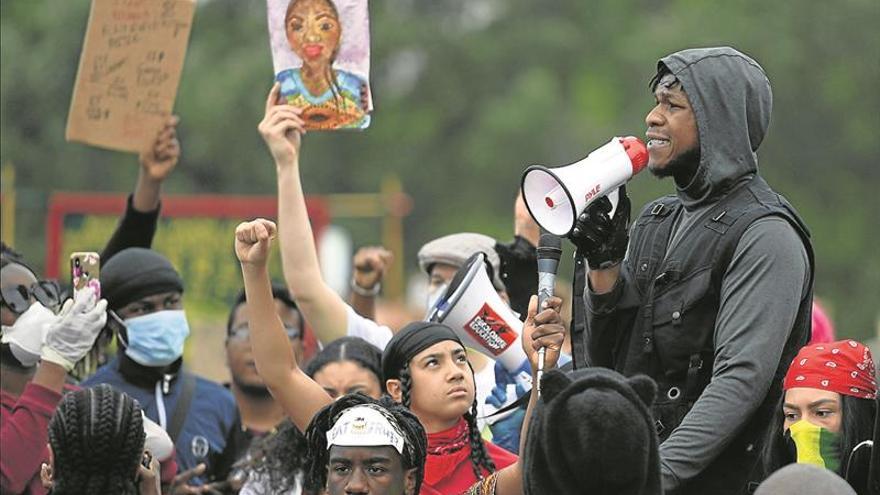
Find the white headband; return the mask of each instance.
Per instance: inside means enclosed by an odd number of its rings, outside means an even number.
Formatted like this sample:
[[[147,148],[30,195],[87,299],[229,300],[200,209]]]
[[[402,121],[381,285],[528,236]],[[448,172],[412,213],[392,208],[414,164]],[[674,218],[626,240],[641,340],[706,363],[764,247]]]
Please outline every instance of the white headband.
[[[404,444],[404,438],[398,430],[394,428],[385,416],[374,408],[369,406],[361,405],[350,408],[343,412],[331,429],[326,433],[328,450],[332,445],[357,447],[362,446],[393,446],[402,456]]]

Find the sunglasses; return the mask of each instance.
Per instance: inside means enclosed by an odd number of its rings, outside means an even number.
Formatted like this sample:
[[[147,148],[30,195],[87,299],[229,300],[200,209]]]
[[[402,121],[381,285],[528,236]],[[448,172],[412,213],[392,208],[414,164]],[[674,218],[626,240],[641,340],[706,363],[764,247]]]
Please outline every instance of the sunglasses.
[[[229,339],[242,341],[250,339],[250,331],[248,325],[243,325],[231,330],[229,334]],[[284,328],[287,335],[290,340],[301,339],[302,334],[299,328],[292,326],[285,325]]]
[[[29,286],[21,285],[8,286],[0,288],[1,303],[8,308],[14,313],[21,314],[29,308],[32,300],[36,300],[48,308],[52,308],[57,307],[60,303],[61,290],[57,282],[53,280],[41,280],[34,283]]]

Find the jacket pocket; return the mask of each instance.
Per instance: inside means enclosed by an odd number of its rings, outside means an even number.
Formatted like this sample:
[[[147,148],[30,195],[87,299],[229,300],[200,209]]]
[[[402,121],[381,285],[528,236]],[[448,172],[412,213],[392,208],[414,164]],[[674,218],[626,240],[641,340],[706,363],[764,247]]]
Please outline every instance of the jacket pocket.
[[[717,314],[717,298],[711,284],[711,269],[708,267],[687,278],[675,281],[662,288],[655,287],[655,292],[660,288],[659,296],[655,297],[652,312],[654,347],[666,377],[671,382],[684,382],[692,356],[712,350],[715,321]]]

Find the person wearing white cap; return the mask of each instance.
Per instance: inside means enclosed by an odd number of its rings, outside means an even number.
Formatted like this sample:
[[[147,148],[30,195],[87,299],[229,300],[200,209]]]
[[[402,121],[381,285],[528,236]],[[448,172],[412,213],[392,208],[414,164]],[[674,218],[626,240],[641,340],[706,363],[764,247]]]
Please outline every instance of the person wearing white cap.
[[[315,415],[305,433],[311,455],[306,475],[307,488],[317,491],[325,490],[330,495],[357,493],[376,495],[418,495],[421,487],[427,450],[427,439],[425,431],[418,419],[406,408],[386,398],[378,400],[359,394],[349,394],[326,406]]]

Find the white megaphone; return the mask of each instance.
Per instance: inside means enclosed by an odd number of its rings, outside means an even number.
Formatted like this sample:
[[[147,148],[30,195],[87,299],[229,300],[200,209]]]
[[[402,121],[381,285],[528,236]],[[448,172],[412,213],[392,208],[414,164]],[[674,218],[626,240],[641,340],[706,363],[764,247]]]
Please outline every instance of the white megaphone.
[[[452,279],[446,291],[429,311],[426,320],[442,323],[450,327],[462,340],[466,346],[479,351],[502,364],[513,375],[529,369],[528,359],[522,348],[521,339],[523,324],[517,316],[501,298],[492,284],[486,270],[486,254],[476,253],[467,260]],[[526,373],[529,382],[531,373]]]
[[[645,144],[635,136],[614,138],[589,154],[586,158],[567,166],[552,169],[538,165],[529,166],[524,172],[521,186],[524,202],[533,219],[549,233],[559,236],[567,236],[574,227],[577,217],[594,201],[607,195],[616,209],[617,199],[616,190],[644,168],[648,161],[648,153]]]

